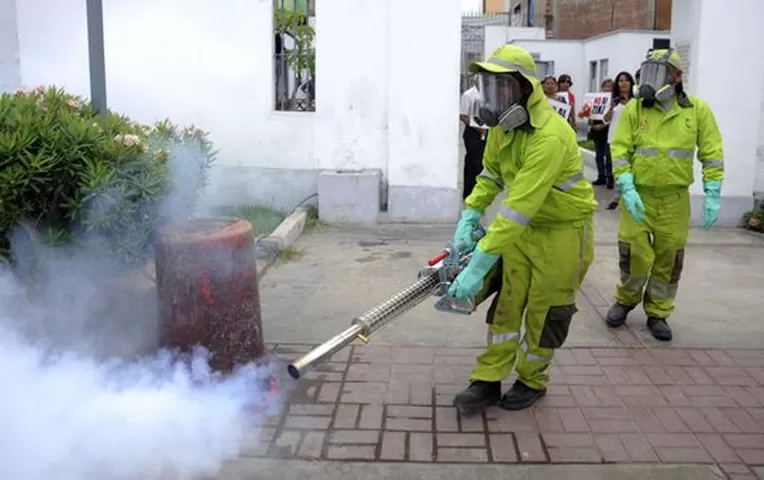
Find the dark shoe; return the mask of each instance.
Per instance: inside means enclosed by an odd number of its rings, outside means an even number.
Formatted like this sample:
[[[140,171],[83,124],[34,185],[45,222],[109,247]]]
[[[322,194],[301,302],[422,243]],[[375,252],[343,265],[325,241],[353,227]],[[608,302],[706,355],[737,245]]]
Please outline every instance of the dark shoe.
[[[501,398],[500,406],[504,409],[509,410],[521,410],[532,406],[537,401],[543,397],[546,393],[546,389],[536,390],[530,388],[518,380],[514,384],[509,391],[504,394]]]
[[[648,316],[647,321],[647,327],[648,327],[655,339],[662,341],[672,341],[672,330],[668,325],[666,319]]]
[[[622,326],[626,323],[627,317],[631,310],[633,310],[634,306],[629,306],[618,303],[615,303],[609,310],[606,316],[606,322],[610,327],[617,328]]]
[[[609,190],[613,190],[614,188],[614,182],[613,177],[608,177],[606,180],[606,188]]]
[[[606,179],[604,178],[599,178],[592,182],[592,185],[598,186],[605,185],[606,183]]]
[[[618,202],[616,201],[612,201],[606,206],[607,210],[615,210],[618,206]]]
[[[494,404],[500,400],[501,396],[501,382],[495,382],[473,381],[469,387],[454,397],[452,404],[464,414],[474,413]]]

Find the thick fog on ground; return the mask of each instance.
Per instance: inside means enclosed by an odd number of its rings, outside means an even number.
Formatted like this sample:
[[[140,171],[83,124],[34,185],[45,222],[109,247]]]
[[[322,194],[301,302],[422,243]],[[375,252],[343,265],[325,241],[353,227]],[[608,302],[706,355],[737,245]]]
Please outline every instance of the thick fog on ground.
[[[14,247],[21,261],[19,270],[0,269],[0,386],[0,479],[31,480],[193,479],[217,473],[224,460],[236,457],[245,440],[253,434],[266,393],[270,367],[242,366],[234,375],[224,378],[210,374],[203,349],[182,358],[168,351],[157,352],[158,331],[154,287],[146,277],[136,274],[127,277],[108,257],[97,238],[85,239],[86,246],[64,255],[57,250],[37,251],[36,277],[32,283],[24,274],[30,243],[22,234],[14,238]],[[197,168],[187,152],[174,160],[176,190],[166,204],[172,211],[193,184],[187,168]],[[272,399],[269,409],[278,409],[278,399]]]

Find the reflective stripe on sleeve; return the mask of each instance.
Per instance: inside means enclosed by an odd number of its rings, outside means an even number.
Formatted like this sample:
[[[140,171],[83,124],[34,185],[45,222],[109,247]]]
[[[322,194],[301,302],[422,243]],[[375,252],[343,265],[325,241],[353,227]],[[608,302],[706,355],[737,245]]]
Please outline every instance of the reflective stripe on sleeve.
[[[506,206],[502,206],[499,213],[502,216],[524,226],[530,224],[530,219],[526,216]]]

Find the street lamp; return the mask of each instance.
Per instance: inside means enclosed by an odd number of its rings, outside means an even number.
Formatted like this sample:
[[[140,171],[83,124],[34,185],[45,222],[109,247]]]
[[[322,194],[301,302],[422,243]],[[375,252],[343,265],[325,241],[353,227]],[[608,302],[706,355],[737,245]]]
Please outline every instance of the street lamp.
[[[105,71],[104,35],[103,30],[103,11],[102,0],[87,0],[87,22],[88,44],[91,104],[100,115],[105,115],[107,111],[107,105]]]

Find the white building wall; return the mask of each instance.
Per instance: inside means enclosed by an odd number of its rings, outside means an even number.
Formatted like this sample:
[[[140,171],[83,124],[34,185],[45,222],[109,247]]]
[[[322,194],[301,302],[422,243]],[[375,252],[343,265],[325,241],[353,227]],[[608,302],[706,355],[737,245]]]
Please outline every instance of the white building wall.
[[[145,122],[168,118],[178,123],[194,123],[209,131],[220,152],[206,200],[211,203],[258,203],[288,209],[316,191],[319,169],[378,169],[390,183],[391,218],[455,219],[459,209],[457,145],[442,139],[458,136],[459,82],[438,81],[451,75],[458,79],[461,3],[457,0],[377,1],[367,0],[318,0],[316,8],[317,112],[274,112],[272,2],[268,0],[228,0],[224,8],[207,0],[134,0],[130,2],[103,2],[108,99],[110,108]],[[0,0],[0,89],[52,84],[89,97],[88,57],[85,2],[78,0]],[[423,69],[439,71],[437,78],[423,73]],[[19,41],[14,43],[16,25]]]
[[[764,3],[758,0],[739,0],[732,9],[728,3],[717,0],[674,0],[672,14],[672,43],[682,52],[685,59],[686,80],[689,92],[705,100],[713,110],[723,136],[725,160],[725,177],[722,190],[722,211],[719,225],[737,225],[742,214],[752,206],[754,186],[761,181],[762,168],[757,159],[757,151],[760,143],[762,114],[762,89],[758,88],[764,77],[764,52],[760,49],[745,48],[754,39],[761,38],[760,22],[764,17]],[[696,181],[691,190],[695,197],[693,217],[697,223],[702,215],[702,187],[700,166],[696,161]],[[740,101],[737,92],[745,92],[745,101]],[[720,69],[720,65],[735,66],[730,70]]]

